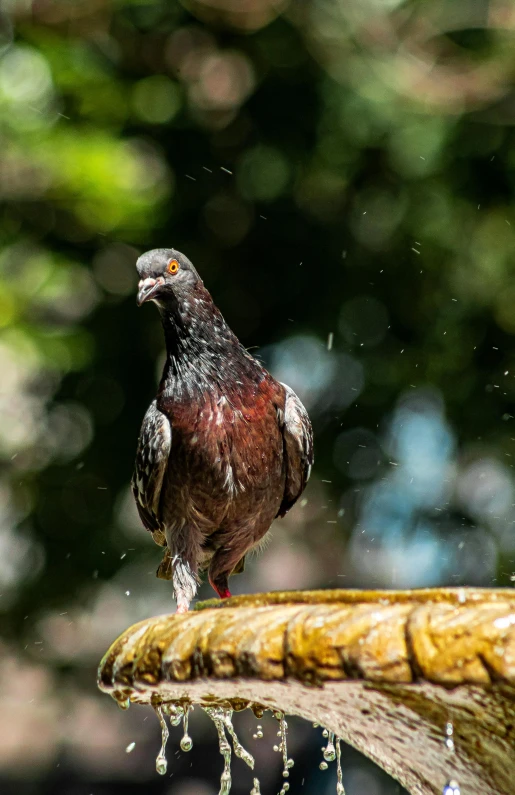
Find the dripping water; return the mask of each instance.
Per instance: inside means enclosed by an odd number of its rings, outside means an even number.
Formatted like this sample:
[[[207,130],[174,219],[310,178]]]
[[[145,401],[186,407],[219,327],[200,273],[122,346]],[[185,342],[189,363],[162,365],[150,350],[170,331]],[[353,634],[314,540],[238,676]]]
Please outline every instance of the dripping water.
[[[261,795],[260,784],[259,780],[255,777],[253,780],[253,787],[250,793],[250,795]]]
[[[221,777],[219,795],[229,795],[232,783],[231,774],[231,748],[225,733],[224,722],[220,714],[222,710],[219,708],[204,707],[203,709],[213,721],[217,730],[219,739],[219,748],[224,760],[224,768]]]
[[[244,749],[239,741],[234,729],[232,722],[232,717],[233,711],[230,709],[222,709],[221,712],[223,722],[226,729],[232,739],[235,755],[241,759],[252,769],[254,768],[255,761],[252,755]]]
[[[288,759],[287,744],[287,723],[283,712],[275,712],[274,715],[279,722],[279,730],[277,734],[281,739],[279,746],[275,745],[273,749],[282,753],[283,765],[282,778],[288,778],[290,774],[290,770],[294,765],[293,759]],[[290,786],[288,782],[283,782],[279,795],[285,795]]]
[[[163,712],[169,716],[169,719],[172,726],[178,726],[183,718],[184,714],[184,708],[178,704],[171,703],[163,706]]]
[[[328,741],[326,746],[323,750],[323,757],[326,762],[330,762],[334,761],[336,757],[336,753],[334,743],[334,738],[335,736],[333,732],[328,732]]]
[[[163,713],[162,706],[153,706],[161,726],[162,740],[161,748],[156,760],[156,769],[159,774],[162,775],[166,774],[167,770],[167,762],[165,753],[167,741],[169,736],[169,732]]]
[[[337,772],[337,795],[345,795],[345,791],[343,783],[342,769],[341,762],[341,743],[340,738],[336,738],[336,750]]]
[[[180,742],[180,747],[182,751],[187,752],[191,750],[193,746],[193,742],[192,738],[188,735],[188,719],[189,711],[190,707],[189,706],[184,709],[183,714],[183,736]]]
[[[120,709],[125,710],[129,709],[131,702],[129,697],[125,697],[118,691],[115,692],[111,695],[118,705]]]
[[[324,771],[328,769],[328,763],[333,762],[336,758],[337,766],[337,795],[345,795],[345,790],[343,785],[343,781],[341,761],[341,741],[339,737],[335,738],[335,733],[324,729],[322,733],[322,737],[327,738],[327,743],[325,747],[322,747],[323,759],[319,765],[320,770]]]
[[[220,752],[224,760],[224,766],[220,781],[219,795],[230,795],[232,783],[231,772],[231,740],[235,755],[243,760],[253,771],[255,763],[253,756],[241,745],[232,723],[233,710],[227,707],[201,707],[214,723],[218,734]],[[190,751],[194,743],[188,732],[188,721],[191,704],[172,703],[164,705],[155,705],[154,709],[160,722],[162,737],[161,749],[156,759],[156,771],[163,776],[167,772],[166,747],[169,736],[169,730],[164,716],[168,714],[171,725],[176,726],[183,720],[183,736],[180,742],[181,751]],[[345,795],[341,762],[341,740],[333,733],[323,728],[322,735],[328,741],[322,749],[323,759],[319,766],[321,770],[328,770],[328,762],[336,760],[337,772],[337,795]],[[287,734],[288,726],[284,713],[275,710],[274,717],[280,722],[277,734],[280,739],[279,745],[274,745],[273,750],[281,753],[283,764],[282,779],[288,779],[295,761],[288,757],[287,742]],[[461,795],[458,783],[452,778],[444,787],[441,795]],[[446,747],[454,749],[453,724],[449,722],[446,725]],[[254,778],[250,795],[261,795],[259,779]],[[290,788],[289,782],[284,780],[279,795],[286,795]],[[254,739],[263,738],[263,727],[258,723]],[[128,754],[132,751],[136,743],[132,743],[126,748]]]

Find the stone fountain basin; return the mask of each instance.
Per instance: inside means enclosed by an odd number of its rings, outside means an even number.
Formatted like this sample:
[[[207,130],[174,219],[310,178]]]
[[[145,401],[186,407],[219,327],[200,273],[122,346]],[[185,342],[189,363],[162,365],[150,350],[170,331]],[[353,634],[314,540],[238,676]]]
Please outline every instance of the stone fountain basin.
[[[457,588],[402,591],[335,590],[267,593],[205,602],[188,614],[159,616],[134,624],[113,643],[99,666],[99,687],[123,703],[157,704],[181,701],[204,705],[229,702],[235,710],[256,704],[318,722],[370,758],[415,795],[441,794],[447,779],[457,779],[463,795],[512,795],[515,791],[515,593],[510,589],[481,589]],[[454,751],[445,746],[447,724],[452,724]]]

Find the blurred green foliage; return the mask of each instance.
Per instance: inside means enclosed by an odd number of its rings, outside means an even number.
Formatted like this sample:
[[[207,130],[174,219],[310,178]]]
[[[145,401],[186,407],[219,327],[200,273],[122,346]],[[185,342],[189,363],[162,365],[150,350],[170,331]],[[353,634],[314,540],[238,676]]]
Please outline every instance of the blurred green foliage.
[[[156,357],[162,345],[157,313],[135,310],[135,260],[140,250],[175,245],[194,261],[234,330],[247,346],[279,344],[293,335],[311,335],[325,348],[329,333],[335,337],[331,353],[347,353],[363,367],[364,386],[344,408],[336,401],[314,409],[318,478],[331,480],[333,502],[356,483],[333,464],[336,435],[343,429],[382,427],[402,392],[427,385],[440,390],[462,456],[494,456],[512,477],[515,354],[513,61],[514,16],[509,4],[498,3],[499,21],[485,16],[488,3],[308,0],[292,4],[258,0],[242,4],[199,0],[190,3],[119,1],[28,3],[11,0],[3,8],[0,26],[0,453],[2,457],[1,625],[18,638],[46,611],[76,601],[86,603],[100,580],[105,582],[125,565],[123,497],[127,489],[141,416],[156,387]],[[510,544],[499,553],[497,583],[510,582]],[[136,555],[149,541],[143,529],[129,538]],[[342,544],[352,527],[352,513],[335,531]],[[306,538],[319,558],[321,586],[327,554]],[[481,27],[485,36],[466,35]]]

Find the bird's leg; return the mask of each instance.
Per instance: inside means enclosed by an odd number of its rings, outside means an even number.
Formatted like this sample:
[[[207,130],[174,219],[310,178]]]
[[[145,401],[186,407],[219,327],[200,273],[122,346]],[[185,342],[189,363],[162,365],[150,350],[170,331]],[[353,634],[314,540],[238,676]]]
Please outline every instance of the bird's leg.
[[[246,550],[233,546],[222,546],[217,549],[210,563],[209,570],[209,581],[211,585],[220,598],[223,599],[230,597],[231,593],[228,586],[228,578],[243,556]]]
[[[198,564],[200,557],[200,543],[199,539],[200,533],[193,527],[185,525],[179,529],[172,530],[167,528],[165,532],[168,550],[165,554],[171,561],[171,576],[174,593],[177,603],[177,613],[183,613],[188,612],[190,603],[196,595],[199,582],[198,571]]]
[[[180,614],[189,613],[189,601],[181,595],[176,596],[177,600],[177,604],[176,613]]]
[[[197,590],[198,578],[189,563],[183,556],[176,554],[173,558],[172,564],[173,568],[172,579],[175,597],[177,602],[177,613],[183,613],[188,612],[190,603],[196,594]]]
[[[212,587],[221,599],[223,599],[231,597],[231,593],[228,587],[228,575],[219,575],[216,580],[212,579],[211,574],[209,577],[209,581]]]

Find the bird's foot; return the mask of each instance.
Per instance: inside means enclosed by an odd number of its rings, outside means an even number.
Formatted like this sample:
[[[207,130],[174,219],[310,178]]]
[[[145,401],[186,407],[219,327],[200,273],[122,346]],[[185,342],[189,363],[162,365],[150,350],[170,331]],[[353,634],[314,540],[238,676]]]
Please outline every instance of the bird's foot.
[[[221,600],[222,599],[230,598],[232,595],[227,585],[218,585],[212,582],[211,581],[211,585]]]
[[[209,576],[209,580],[210,584],[213,589],[221,599],[225,599],[231,597],[231,593],[228,586],[228,576],[227,572],[215,574],[210,567]]]
[[[177,605],[176,613],[179,614],[183,614],[189,612],[189,605],[182,603]]]

